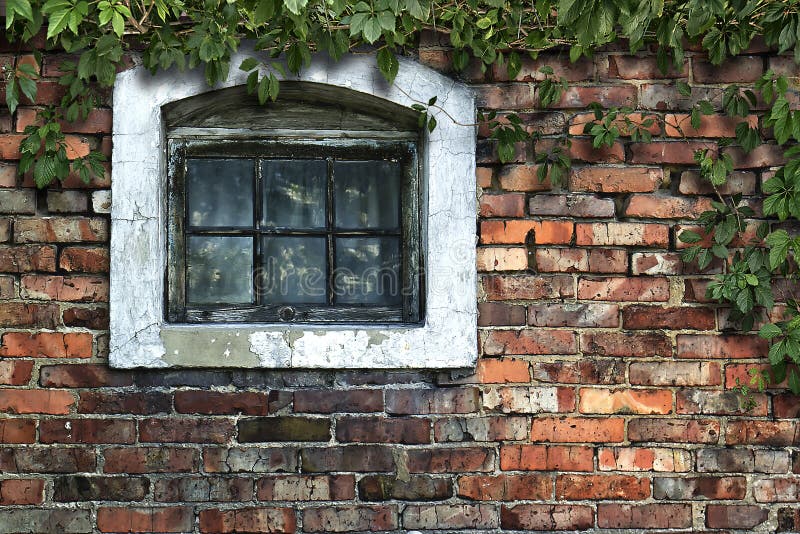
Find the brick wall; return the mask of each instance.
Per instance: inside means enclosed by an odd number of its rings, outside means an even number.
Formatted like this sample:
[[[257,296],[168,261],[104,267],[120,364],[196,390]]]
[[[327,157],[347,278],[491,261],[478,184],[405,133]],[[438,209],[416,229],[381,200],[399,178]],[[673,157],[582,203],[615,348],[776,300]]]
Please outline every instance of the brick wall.
[[[35,107],[57,99],[58,57],[45,55],[39,98],[0,120],[0,484],[0,532],[315,532],[458,529],[470,531],[523,530],[800,530],[800,455],[796,452],[798,399],[777,391],[754,395],[755,409],[745,414],[733,386],[763,361],[766,345],[753,335],[733,334],[727,312],[705,301],[704,289],[719,263],[702,272],[680,263],[677,233],[709,205],[710,192],[692,167],[692,151],[719,136],[733,136],[732,120],[708,116],[686,142],[672,128],[656,129],[653,144],[638,144],[624,138],[608,149],[592,150],[589,140],[576,136],[570,149],[576,164],[563,188],[537,182],[531,147],[519,146],[515,162],[501,166],[488,139],[479,139],[480,360],[475,373],[188,370],[118,372],[107,368],[109,174],[84,186],[76,179],[42,192],[14,174],[20,131],[33,120]],[[756,47],[746,56],[717,69],[691,53],[682,69],[663,76],[651,56],[634,57],[612,50],[573,64],[560,55],[525,62],[518,79],[507,80],[502,71],[467,73],[483,108],[519,112],[529,128],[548,138],[568,131],[580,136],[592,100],[666,115],[667,121],[684,119],[692,100],[679,95],[674,82],[679,78],[718,103],[725,83],[751,84],[767,68],[793,72],[792,60]],[[758,211],[760,185],[782,154],[769,144],[747,156],[732,148],[737,170],[726,191],[744,193]],[[100,108],[85,122],[67,126],[73,151],[110,147],[110,109]],[[535,82],[542,64],[549,64],[570,81],[570,89],[552,110],[536,110]],[[424,62],[446,71],[449,52],[429,37],[419,51]],[[30,61],[30,56],[8,53],[2,61]]]

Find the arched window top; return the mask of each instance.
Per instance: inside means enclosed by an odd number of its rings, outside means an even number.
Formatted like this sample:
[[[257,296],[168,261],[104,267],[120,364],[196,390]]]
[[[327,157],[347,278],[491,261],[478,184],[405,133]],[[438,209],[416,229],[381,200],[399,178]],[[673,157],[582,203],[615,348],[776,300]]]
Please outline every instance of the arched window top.
[[[236,86],[203,93],[166,104],[163,108],[165,124],[168,130],[176,128],[239,128],[251,130],[292,130],[325,131],[336,130],[366,132],[380,131],[399,132],[418,132],[418,112],[412,109],[378,97],[348,88],[319,83],[288,80],[281,82],[279,95],[276,101],[269,101],[262,106],[254,94],[248,94],[245,86]]]

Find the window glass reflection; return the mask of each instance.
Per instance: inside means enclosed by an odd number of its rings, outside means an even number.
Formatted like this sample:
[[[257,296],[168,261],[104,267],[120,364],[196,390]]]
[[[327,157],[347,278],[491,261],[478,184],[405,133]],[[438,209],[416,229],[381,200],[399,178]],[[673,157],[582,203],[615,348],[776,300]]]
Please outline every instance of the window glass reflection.
[[[327,302],[326,259],[326,239],[322,237],[306,237],[270,236],[263,238],[262,244],[263,262],[259,288],[264,304],[323,304]]]
[[[311,229],[326,227],[327,165],[326,160],[265,160],[261,163],[264,197],[263,222],[264,226],[300,229]]]
[[[360,229],[397,229],[399,225],[400,181],[401,169],[399,163],[388,161],[337,161],[334,165],[335,197],[335,221],[337,228]]]
[[[253,258],[253,239],[248,237],[230,237],[188,236],[187,268],[188,288],[186,297],[188,302],[200,304],[252,303],[253,299],[252,266]]]
[[[399,237],[364,237],[352,238],[336,238],[336,261],[337,265],[334,275],[335,301],[339,303],[354,304],[395,305],[401,303],[402,282],[401,278]]]
[[[188,225],[196,227],[253,227],[253,161],[244,159],[203,159],[195,158],[187,161],[186,185],[187,193]]]

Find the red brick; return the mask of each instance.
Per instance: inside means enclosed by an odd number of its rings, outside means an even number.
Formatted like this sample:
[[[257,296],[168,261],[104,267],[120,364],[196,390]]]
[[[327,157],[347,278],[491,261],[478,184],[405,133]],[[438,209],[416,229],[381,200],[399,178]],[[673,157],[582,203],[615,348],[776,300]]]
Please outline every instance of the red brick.
[[[610,193],[631,192],[652,192],[659,188],[663,180],[663,172],[660,168],[642,167],[611,167],[590,166],[572,169],[569,179],[569,190],[574,191],[585,191]]]
[[[199,459],[199,453],[196,449],[184,448],[175,448],[162,446],[156,447],[138,446],[134,448],[106,448],[103,453],[105,458],[103,473],[125,473],[129,474],[146,473],[179,473],[194,472],[198,469]]]
[[[130,444],[134,442],[136,438],[135,422],[131,420],[113,419],[51,419],[41,421],[39,427],[40,443],[109,443]]]
[[[533,304],[528,307],[528,324],[532,326],[547,327],[559,327],[564,326],[597,328],[606,327],[612,328],[619,326],[619,307],[615,304],[591,303],[570,303],[564,304],[550,303],[548,304]]]
[[[27,137],[24,135],[20,135],[5,134],[0,137],[0,159],[7,160],[19,160],[21,156],[20,149],[19,151],[20,143]]]
[[[632,385],[663,386],[721,386],[721,371],[720,364],[715,362],[635,362],[630,364],[629,373],[629,380]]]
[[[568,505],[534,504],[520,504],[512,507],[503,506],[501,510],[501,525],[504,529],[545,531],[549,532],[560,530],[590,530],[594,524],[594,512],[590,506]]]
[[[63,132],[68,133],[99,134],[97,133],[111,133],[112,123],[112,114],[110,109],[101,109],[97,108],[90,111],[86,119],[80,118],[76,122],[59,121]],[[36,121],[36,109],[32,108],[24,108],[20,107],[17,113],[17,131],[21,133],[28,124],[37,124],[41,121]]]
[[[232,422],[226,419],[193,419],[160,418],[158,419],[144,419],[139,422],[139,441],[144,442],[157,442],[184,443],[188,442],[203,443],[226,443],[235,433],[235,428]]]
[[[625,159],[625,152],[623,144],[616,140],[611,147],[605,145],[595,148],[591,139],[575,138],[571,142],[567,152],[570,157],[574,160],[595,163],[622,163]]]
[[[750,505],[715,505],[711,504],[706,509],[706,524],[709,528],[752,529],[766,521],[770,515],[768,509]]]
[[[505,84],[501,85],[480,85],[475,87],[476,95],[476,103],[478,107],[488,109],[501,109],[505,110],[516,109],[530,109],[535,107],[533,87],[528,84]]]
[[[71,247],[66,247],[62,250],[59,261],[59,267],[64,270],[70,272],[103,273],[108,272],[109,268],[109,252],[107,248],[85,247],[73,246]]]
[[[498,330],[487,332],[483,340],[483,353],[487,355],[514,355],[537,354],[574,354],[578,350],[574,332],[556,330],[538,329],[524,330]]]
[[[595,354],[618,357],[629,357],[672,356],[672,348],[671,341],[665,335],[657,333],[640,334],[636,333],[605,332],[581,333],[581,350],[586,354]]]
[[[500,469],[505,470],[562,471],[585,471],[590,472],[594,470],[594,453],[592,447],[580,446],[513,445],[504,443],[500,448]]]
[[[491,195],[485,194],[480,197],[480,202],[479,215],[482,217],[523,217],[525,209],[525,195],[520,193],[507,193],[505,194]]]
[[[587,300],[599,300],[619,302],[623,301],[656,302],[664,302],[669,300],[669,281],[665,278],[623,278],[619,277],[609,278],[596,278],[582,277],[578,284],[578,299]]]
[[[65,326],[80,327],[98,330],[104,330],[108,329],[109,320],[107,308],[93,307],[73,307],[69,308],[65,308],[63,312],[63,322]]]
[[[44,366],[40,368],[40,384],[45,387],[76,388],[122,387],[134,385],[131,373],[111,370],[106,364],[68,364],[64,365]]]
[[[383,393],[378,390],[341,390],[337,391],[319,390],[299,390],[294,393],[294,410],[298,413],[324,413],[347,412],[377,412],[383,410]]]
[[[526,323],[526,308],[523,306],[509,305],[504,303],[490,302],[478,303],[478,326],[524,326]]]
[[[551,66],[555,78],[565,78],[568,82],[585,81],[592,81],[594,77],[594,61],[590,58],[583,57],[575,62],[566,61],[558,54],[540,54],[535,60],[525,55],[521,59],[521,69],[513,81],[539,82],[545,79],[546,75],[539,70],[544,66]],[[493,80],[502,81],[508,81],[507,70],[504,66],[492,65]]]
[[[546,177],[543,182],[537,175],[540,165],[525,164],[527,165],[506,165],[501,168],[498,174],[499,181],[501,188],[507,191],[549,191],[552,187],[550,181]]]
[[[755,115],[750,115],[746,118],[736,117],[730,117],[722,115],[713,115],[701,116],[700,126],[697,128],[692,127],[691,122],[691,116],[688,114],[666,114],[664,117],[666,135],[670,137],[701,137],[718,138],[725,137],[736,138],[736,127],[739,123],[746,122],[750,128],[758,128],[758,117]]]
[[[531,500],[548,500],[552,497],[553,489],[553,479],[550,475],[530,474],[520,475],[470,476],[463,476],[458,479],[458,491],[457,495],[466,499],[488,501]]]
[[[636,107],[637,99],[637,88],[633,85],[617,85],[613,86],[598,86],[592,87],[570,86],[562,95],[560,101],[552,105],[553,108],[564,108],[575,109],[586,108],[592,103],[597,102],[603,107]]]
[[[573,223],[562,221],[549,221],[511,220],[505,221],[491,220],[489,221],[482,221],[480,225],[481,243],[488,244],[524,244],[529,240],[538,244],[567,244],[572,240]]]
[[[726,389],[736,388],[740,385],[749,385],[751,377],[751,370],[761,372],[767,372],[771,378],[770,382],[765,386],[769,389],[788,387],[786,381],[777,384],[771,374],[771,368],[769,364],[746,363],[748,364],[729,364],[725,366],[725,385]]]
[[[669,196],[645,195],[636,194],[630,197],[624,213],[626,217],[654,219],[694,219],[698,217],[704,212],[712,209],[711,200],[706,198],[681,198]]]
[[[518,441],[527,439],[530,426],[529,418],[521,416],[489,416],[481,417],[444,418],[435,421],[434,434],[436,442],[499,441]]]
[[[753,195],[755,192],[756,176],[754,172],[746,171],[735,171],[728,175],[726,183],[717,187],[720,193],[726,195],[741,193],[746,196]],[[711,183],[702,177],[698,171],[685,171],[681,173],[680,183],[678,191],[682,194],[687,195],[692,195],[701,194],[705,195],[714,194],[714,189]]]
[[[649,246],[666,247],[669,243],[669,226],[661,224],[618,222],[612,223],[579,223],[575,225],[576,245],[613,246]]]
[[[531,434],[531,441],[574,443],[592,443],[621,442],[624,438],[624,420],[620,418],[597,418],[563,417],[559,418],[549,417],[534,418]]]
[[[598,452],[598,466],[601,471],[630,471],[685,472],[690,470],[692,466],[692,455],[690,451],[678,449],[658,448],[622,447],[600,448]]]
[[[350,442],[371,443],[393,443],[416,444],[430,443],[430,432],[431,424],[430,420],[418,418],[353,417],[352,417],[343,417],[337,420],[336,433],[336,440],[342,443]]]
[[[716,150],[716,145],[712,143],[695,141],[675,141],[671,142],[655,141],[650,143],[634,143],[630,145],[631,155],[628,161],[632,164],[695,164],[694,155],[695,151]]]
[[[141,508],[119,507],[99,507],[97,514],[97,528],[102,532],[140,532],[144,533],[163,532],[185,532],[193,529],[194,515],[192,508],[185,507]]]
[[[259,508],[244,508],[227,510],[207,509],[199,511],[199,527],[201,533],[228,534],[246,532],[255,532],[293,534],[296,530],[296,522],[295,511],[289,508],[267,507]]]
[[[55,272],[56,268],[55,260],[56,250],[55,246],[43,245],[9,246],[4,246],[0,245],[0,271],[12,273],[19,273],[35,271]]]
[[[692,508],[690,504],[651,504],[639,505],[617,504],[601,504],[597,507],[598,523],[599,528],[624,528],[641,529],[650,528],[654,529],[667,528],[688,528],[692,526]]]
[[[64,391],[8,389],[0,389],[0,413],[15,414],[30,414],[34,413],[49,414],[68,414],[75,401],[74,397],[70,392]]]
[[[527,361],[509,358],[507,359],[491,359],[483,358],[478,361],[477,372],[478,382],[484,384],[511,383],[526,383],[530,381],[529,363]]]
[[[656,136],[661,135],[661,130],[660,117],[654,114],[640,113],[630,113],[624,114],[620,113],[617,117],[611,124],[619,130],[620,136],[625,137],[630,137],[633,132],[638,129],[645,130]],[[588,125],[592,126],[596,124],[602,124],[602,120],[598,120],[593,112],[575,114],[570,121],[569,134],[575,136],[586,135],[586,129]],[[645,121],[651,121],[651,126],[644,126]],[[630,121],[630,125],[626,121]]]
[[[684,414],[744,415],[757,416],[766,416],[768,411],[768,400],[765,394],[753,393],[751,397],[753,405],[749,410],[745,410],[744,400],[738,391],[710,391],[697,389],[679,390],[676,399],[677,413]]]
[[[495,247],[491,248],[478,248],[477,253],[477,267],[479,271],[520,271],[528,269],[528,252],[526,248],[522,247]]]
[[[720,435],[720,422],[711,420],[659,419],[631,419],[628,428],[628,439],[633,442],[662,442],[685,443],[717,443]]]
[[[575,406],[575,391],[571,388],[537,387],[499,387],[485,390],[483,398],[484,409],[509,413],[538,413],[547,412],[552,413],[573,411]]]
[[[636,330],[641,329],[680,329],[713,330],[716,324],[714,309],[694,307],[669,308],[641,305],[633,305],[622,309],[623,328]]]
[[[390,390],[385,391],[386,412],[395,415],[408,415],[442,413],[472,413],[478,411],[480,391],[476,388],[455,388],[453,389],[412,389]]]
[[[555,495],[556,500],[571,500],[600,499],[616,500],[620,499],[629,500],[642,500],[650,497],[650,479],[624,475],[561,475],[556,478]]]
[[[323,508],[306,508],[303,512],[303,530],[307,532],[337,532],[360,531],[382,531],[395,530],[398,526],[397,510],[395,506],[379,506],[327,506]]]
[[[107,302],[109,298],[109,284],[106,279],[94,276],[61,276],[27,275],[21,278],[21,296],[28,299],[45,300],[55,300],[71,302]]]
[[[493,171],[492,168],[486,167],[478,167],[476,170],[476,176],[477,186],[484,189],[493,187],[492,186]]]
[[[452,529],[489,529],[496,531],[499,526],[496,507],[490,504],[430,504],[426,505],[409,505],[404,508],[403,515],[403,527],[427,530]]]
[[[85,333],[70,333],[66,334],[45,332],[36,333],[18,332],[8,332],[2,336],[2,347],[0,347],[0,355],[8,357],[35,357],[58,358],[88,358],[92,356],[92,335]]]
[[[772,397],[773,409],[773,415],[777,418],[788,418],[792,419],[800,417],[800,399],[798,396],[788,393],[780,395],[776,395]]]
[[[33,362],[28,360],[11,361],[9,360],[0,360],[0,384],[5,385],[25,385],[30,381],[32,374]]]
[[[54,242],[99,242],[108,240],[108,221],[102,218],[56,217],[46,218],[20,218],[15,221],[15,241],[19,243]]]
[[[11,418],[5,417],[0,420],[0,444],[26,443],[27,444],[34,443],[36,438],[36,424],[35,420],[29,419]]]
[[[156,480],[154,487],[154,500],[161,502],[199,502],[214,501],[219,502],[238,501],[248,501],[254,499],[253,480],[248,478],[240,478],[198,476],[194,477],[184,477],[161,479]]]
[[[585,272],[589,271],[589,254],[587,250],[570,248],[565,249],[551,248],[536,248],[534,255],[536,269],[540,272]]]
[[[659,83],[646,83],[641,85],[641,108],[663,111],[677,110],[690,111],[699,101],[706,100],[711,101],[713,108],[719,110],[722,106],[722,91],[714,87],[692,87],[692,92],[690,96],[685,96],[681,94],[676,85]]]
[[[763,144],[758,146],[748,153],[745,153],[741,147],[726,147],[721,151],[725,154],[729,154],[733,159],[734,169],[751,169],[767,167],[774,167],[784,165],[787,161],[785,156],[783,147],[772,144]]]
[[[281,475],[261,478],[257,482],[257,499],[264,501],[288,501],[351,500],[355,498],[355,477],[351,475],[316,476],[304,475]]]
[[[175,392],[175,410],[179,413],[189,413],[215,415],[235,414],[252,415],[268,415],[268,394],[257,392],[216,392],[204,390],[188,390]]]
[[[619,414],[625,413],[646,414],[668,414],[672,412],[672,393],[668,390],[637,390],[633,389],[613,390],[589,388],[580,388],[579,412],[584,413]]]
[[[45,481],[40,479],[8,479],[0,481],[0,505],[32,505],[41,504],[44,500],[44,491]]]
[[[410,473],[451,473],[474,472],[489,472],[493,470],[494,460],[494,450],[490,448],[469,447],[445,448],[440,447],[431,449],[407,449],[407,466]]]
[[[624,362],[619,360],[601,359],[587,359],[583,360],[573,361],[532,362],[534,380],[547,383],[588,384],[616,384],[624,382],[625,368]]]
[[[734,359],[766,357],[769,349],[768,341],[753,335],[724,335],[677,335],[677,357],[682,358],[691,358],[700,359],[713,358]]]
[[[653,495],[654,499],[679,500],[707,499],[722,500],[740,500],[744,498],[747,490],[747,480],[743,477],[712,477],[708,476],[698,477],[683,477],[656,477],[653,482]]]
[[[738,55],[734,58],[728,59],[719,65],[714,65],[708,61],[695,58],[692,65],[694,80],[699,83],[709,83],[713,84],[755,82],[763,75],[763,58],[758,56],[748,56]]]
[[[628,257],[626,251],[617,249],[592,249],[588,251],[588,271],[592,273],[627,273]]]
[[[756,479],[753,483],[753,496],[757,502],[788,502],[797,503],[797,496],[800,491],[800,480],[796,476],[791,478]]]
[[[395,469],[392,449],[386,446],[378,445],[350,445],[345,447],[326,447],[316,448],[306,447],[301,450],[302,467],[304,472],[326,472],[339,471],[362,472],[389,472]],[[245,466],[245,471],[249,471],[252,464],[251,462]],[[423,455],[426,451],[419,451]]]
[[[797,432],[797,426],[795,421],[769,421],[747,420],[736,420],[728,422],[725,444],[732,445],[758,445],[781,446],[790,446],[800,444],[800,436]]]
[[[133,392],[103,391],[81,391],[78,406],[78,413],[97,413],[142,415],[169,412],[172,408],[172,394],[157,392],[151,390],[147,392]]]
[[[482,276],[483,288],[489,300],[536,300],[546,298],[569,298],[574,296],[573,281],[571,277],[562,276],[502,275]]]

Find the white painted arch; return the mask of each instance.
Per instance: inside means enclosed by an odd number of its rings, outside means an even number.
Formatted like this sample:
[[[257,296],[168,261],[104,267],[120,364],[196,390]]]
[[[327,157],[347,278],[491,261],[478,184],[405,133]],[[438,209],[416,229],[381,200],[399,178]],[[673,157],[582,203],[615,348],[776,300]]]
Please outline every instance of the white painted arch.
[[[245,84],[247,74],[236,68],[251,52],[239,52],[231,59],[232,68],[227,81],[209,88],[200,69],[184,73],[172,70],[152,75],[142,65],[118,74],[113,97],[112,207],[110,325],[110,365],[117,368],[154,367],[371,368],[461,368],[474,366],[477,359],[475,237],[476,198],[475,185],[475,102],[470,89],[412,60],[402,58],[394,85],[387,84],[378,70],[374,55],[349,55],[337,62],[318,54],[301,74],[287,79],[333,85],[373,95],[407,107],[437,95],[437,128],[426,137],[423,158],[425,198],[422,214],[424,232],[422,248],[426,256],[426,305],[424,325],[416,327],[403,326],[248,324],[216,325],[179,325],[164,322],[164,295],[166,264],[166,194],[165,134],[161,106],[212,90]]]

